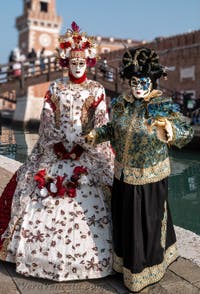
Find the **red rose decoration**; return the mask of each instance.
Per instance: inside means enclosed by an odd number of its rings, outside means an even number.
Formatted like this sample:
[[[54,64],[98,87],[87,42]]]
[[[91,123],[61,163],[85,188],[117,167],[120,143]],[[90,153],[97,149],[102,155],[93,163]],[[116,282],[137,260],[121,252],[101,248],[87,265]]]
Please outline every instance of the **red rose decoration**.
[[[66,49],[71,47],[71,43],[69,42],[65,42],[64,44]]]
[[[60,43],[60,48],[63,49],[65,48],[64,44],[66,43]]]
[[[87,66],[92,67],[94,67],[96,63],[96,58],[89,58],[89,56],[86,60]]]
[[[82,44],[82,49],[86,49],[91,47],[91,45],[89,41],[87,41]]]
[[[62,67],[68,67],[69,63],[69,62],[68,58],[62,59],[64,58],[59,58],[59,65]]]
[[[71,178],[68,182],[63,184],[64,180],[65,180],[66,176],[58,176],[54,179],[53,177],[48,176],[45,169],[39,171],[35,174],[34,179],[37,183],[39,189],[41,189],[45,187],[48,191],[48,193],[52,198],[59,197],[64,198],[65,194],[67,194],[67,196],[72,198],[76,197],[76,188],[77,188],[79,184],[78,180],[79,180],[82,174],[87,174],[87,168],[86,168],[82,166],[76,166],[73,171]],[[54,183],[57,189],[53,188],[55,192],[50,191],[52,190],[51,184]],[[55,148],[55,149],[61,147],[62,147],[62,143],[60,144],[58,143]]]
[[[83,38],[79,35],[77,36],[73,36],[73,39],[75,43],[80,43],[80,42],[82,39]]]
[[[38,186],[39,189],[43,188],[45,186],[46,182],[45,175],[46,177],[46,170],[44,169],[42,170],[41,170],[34,176],[34,180],[37,182]]]
[[[54,153],[61,159],[63,159],[65,154],[67,153],[67,152],[62,142],[58,142],[60,143],[55,143],[53,149],[54,147]]]
[[[63,198],[65,193],[66,193],[66,189],[67,188],[63,187],[63,182],[66,176],[57,176],[56,186],[57,188],[57,195],[58,195],[62,198]]]
[[[72,175],[71,178],[72,183],[73,182],[77,182],[79,180],[80,176],[81,175]]]
[[[75,188],[71,188],[67,190],[67,194],[70,198],[74,198],[76,195],[76,189]]]
[[[76,191],[77,183],[72,182],[68,182],[67,184],[66,191],[67,195],[72,198],[76,196]]]
[[[71,43],[69,42],[62,42],[64,43],[60,43],[60,48],[62,49],[66,49],[71,47]]]
[[[86,168],[82,166],[78,166],[74,168],[73,173],[75,175],[87,174],[87,168]]]

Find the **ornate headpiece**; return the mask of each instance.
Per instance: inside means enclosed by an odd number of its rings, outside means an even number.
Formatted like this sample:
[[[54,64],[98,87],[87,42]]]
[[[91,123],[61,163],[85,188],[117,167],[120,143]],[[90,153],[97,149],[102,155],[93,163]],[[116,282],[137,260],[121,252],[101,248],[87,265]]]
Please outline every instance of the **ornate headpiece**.
[[[85,32],[80,33],[80,27],[74,22],[72,22],[71,27],[71,29],[67,29],[66,33],[63,35],[59,37],[59,48],[57,49],[59,60],[60,65],[63,67],[67,67],[70,58],[85,58],[87,62],[87,66],[94,66],[96,62],[96,45],[94,41],[94,38],[92,37],[87,36]]]
[[[166,77],[167,75],[165,71],[165,67],[160,64],[159,62],[159,58],[157,54],[154,50],[147,48],[142,47],[144,48],[127,49],[127,50],[124,55],[122,60],[123,64],[123,71],[122,76],[130,80],[133,76],[139,76],[144,75],[148,76],[154,81],[162,76]]]

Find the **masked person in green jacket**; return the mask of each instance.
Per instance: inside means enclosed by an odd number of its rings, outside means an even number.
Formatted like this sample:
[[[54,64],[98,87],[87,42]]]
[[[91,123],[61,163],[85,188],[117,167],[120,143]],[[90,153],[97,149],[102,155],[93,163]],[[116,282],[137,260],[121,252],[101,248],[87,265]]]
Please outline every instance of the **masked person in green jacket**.
[[[130,290],[136,292],[151,284],[159,281],[164,275],[169,265],[178,258],[175,234],[168,204],[168,178],[170,174],[170,164],[168,151],[170,146],[181,148],[193,138],[193,130],[187,122],[186,118],[180,113],[178,105],[174,104],[171,98],[165,97],[161,91],[157,89],[157,80],[166,76],[164,68],[159,62],[159,57],[155,51],[147,48],[137,48],[126,52],[123,57],[123,77],[129,80],[130,90],[112,101],[112,120],[102,127],[94,129],[85,139],[92,144],[97,144],[104,141],[110,140],[115,153],[114,178],[112,193],[112,210],[114,253],[114,263],[113,267],[115,271],[123,274],[124,284]]]

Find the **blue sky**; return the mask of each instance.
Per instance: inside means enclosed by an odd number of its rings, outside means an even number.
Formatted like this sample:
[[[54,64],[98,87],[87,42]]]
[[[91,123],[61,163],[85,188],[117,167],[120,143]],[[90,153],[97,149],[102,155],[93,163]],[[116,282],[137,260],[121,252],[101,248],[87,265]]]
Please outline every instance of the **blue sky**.
[[[101,35],[106,37],[129,38],[137,40],[143,40],[150,41],[159,36],[167,37],[174,35],[181,34],[200,29],[200,0],[167,0],[165,1],[157,0],[85,0],[56,0],[56,6],[58,15],[62,16],[63,20],[62,34],[68,28],[74,19],[80,25],[81,29],[91,35]],[[15,27],[15,17],[22,15],[23,0],[1,0],[0,9],[0,22],[1,26],[0,33],[1,46],[0,51],[0,63],[6,63],[11,50],[17,46],[18,33]]]

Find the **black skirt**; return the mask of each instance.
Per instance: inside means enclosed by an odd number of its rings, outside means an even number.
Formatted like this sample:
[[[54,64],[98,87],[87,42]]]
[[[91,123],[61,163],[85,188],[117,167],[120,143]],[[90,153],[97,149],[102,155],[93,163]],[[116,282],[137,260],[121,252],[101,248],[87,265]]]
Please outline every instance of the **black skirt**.
[[[159,281],[164,275],[169,264],[177,258],[176,239],[167,199],[168,193],[168,179],[166,178],[158,182],[142,185],[131,185],[119,180],[115,178],[114,181],[112,195],[112,213],[113,229],[114,251],[114,263],[113,268],[118,272],[123,273],[124,283],[130,290],[136,292],[149,285]]]

